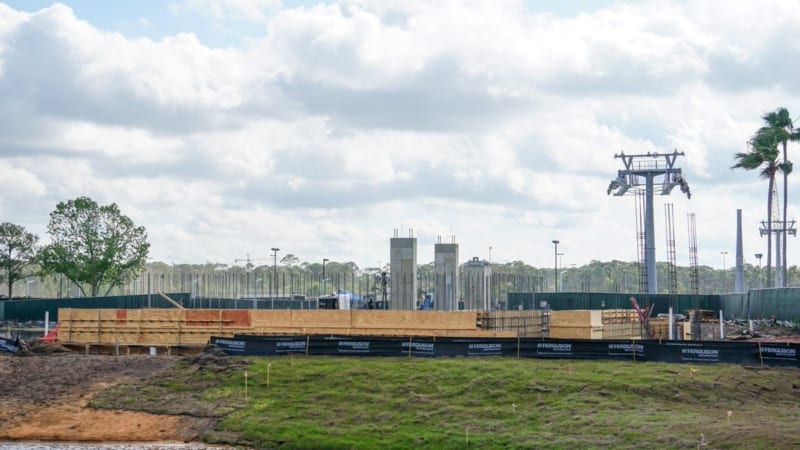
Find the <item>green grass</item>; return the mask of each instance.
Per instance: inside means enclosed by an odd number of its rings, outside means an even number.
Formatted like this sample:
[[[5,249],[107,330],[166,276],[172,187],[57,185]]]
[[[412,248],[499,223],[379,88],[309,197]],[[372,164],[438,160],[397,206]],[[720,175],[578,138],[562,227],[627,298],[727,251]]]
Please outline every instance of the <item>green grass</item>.
[[[348,358],[342,357],[285,357],[255,359],[248,369],[248,397],[244,399],[244,373],[228,373],[222,385],[211,389],[230,395],[237,391],[245,405],[221,420],[216,429],[228,436],[240,434],[242,443],[258,447],[305,448],[482,448],[695,448],[702,433],[713,448],[787,448],[800,446],[800,434],[795,430],[800,411],[800,372],[795,369],[754,370],[732,365],[697,366],[644,363],[555,361],[501,358],[481,359]],[[271,363],[270,383],[267,387],[267,365]]]
[[[696,448],[702,433],[709,448],[800,448],[797,420],[800,415],[800,369],[752,368],[724,364],[695,366],[674,364],[496,358],[370,358],[289,356],[272,358],[222,358],[228,364],[198,364],[185,361],[141,385],[114,387],[93,399],[93,406],[221,418],[214,429],[205,436],[206,441],[260,448],[313,449],[395,449],[418,448],[450,449],[607,448]],[[244,370],[248,372],[247,398],[244,394]],[[267,367],[271,365],[267,387]]]

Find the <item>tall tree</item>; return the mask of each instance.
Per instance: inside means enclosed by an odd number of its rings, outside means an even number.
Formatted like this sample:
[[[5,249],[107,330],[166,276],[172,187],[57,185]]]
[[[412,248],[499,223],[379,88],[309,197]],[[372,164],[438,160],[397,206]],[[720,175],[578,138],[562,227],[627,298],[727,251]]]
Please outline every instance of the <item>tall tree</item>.
[[[789,140],[796,141],[800,139],[800,133],[795,131],[793,126],[793,122],[787,109],[782,107],[761,116],[766,125],[759,130],[760,134],[762,132],[772,133],[782,146],[783,161],[781,165],[781,169],[783,173],[783,199],[782,220],[784,225],[782,228],[782,286],[779,287],[785,287],[787,280],[787,229],[785,225],[788,220],[787,216],[788,204],[788,176],[792,170],[792,164],[788,159],[787,144]]]
[[[780,167],[778,161],[779,153],[777,136],[769,130],[761,128],[748,143],[750,150],[746,152],[735,153],[735,163],[730,169],[756,170],[760,168],[759,176],[768,180],[767,217],[767,270],[766,274],[767,285],[771,287],[772,279],[771,266],[772,222],[773,187],[775,182],[775,176]]]
[[[87,197],[80,197],[73,200],[59,203],[51,214],[48,229],[52,242],[43,248],[40,259],[42,267],[46,272],[62,274],[77,285],[85,296],[84,284],[90,287],[90,296],[97,296],[101,287],[107,287],[104,296],[113,288],[126,283],[144,269],[149,247],[144,227],[137,227],[130,218],[122,214],[115,203],[101,207],[93,200]]]
[[[290,268],[291,268],[296,265],[300,262],[299,258],[294,255],[290,253],[290,254],[285,255],[280,261],[280,263]]]
[[[25,278],[30,274],[26,274],[27,269],[34,264],[36,251],[35,247],[38,240],[38,236],[26,231],[24,227],[10,223],[2,223],[0,226],[0,272],[0,281],[4,280],[7,284],[8,288],[8,298],[12,298],[12,291],[14,283]]]

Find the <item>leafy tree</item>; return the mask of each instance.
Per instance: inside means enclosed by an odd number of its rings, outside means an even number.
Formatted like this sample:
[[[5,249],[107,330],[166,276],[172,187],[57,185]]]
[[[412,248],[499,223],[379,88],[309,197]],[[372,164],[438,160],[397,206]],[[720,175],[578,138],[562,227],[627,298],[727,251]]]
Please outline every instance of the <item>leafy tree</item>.
[[[135,226],[131,219],[121,213],[116,204],[100,206],[93,200],[87,197],[80,197],[73,200],[59,203],[51,214],[48,230],[53,242],[43,248],[40,259],[42,267],[46,272],[62,274],[77,285],[85,295],[84,284],[90,286],[90,296],[97,296],[101,286],[107,287],[104,296],[113,288],[126,283],[144,269],[149,248],[145,228]]]
[[[1,223],[0,228],[0,282],[6,282],[8,287],[8,298],[12,298],[12,290],[15,282],[27,277],[26,270],[35,263],[36,244],[38,241],[38,236],[26,231],[24,227],[10,223]]]
[[[787,222],[788,190],[788,176],[791,172],[792,168],[792,164],[788,159],[787,142],[800,140],[800,131],[794,131],[793,122],[787,109],[782,107],[761,116],[766,125],[759,130],[759,133],[768,133],[773,135],[778,142],[782,145],[783,161],[781,165],[783,174],[783,213],[782,220]],[[786,287],[787,279],[787,230],[783,226],[782,235],[782,259],[783,263],[782,272],[782,287]]]
[[[280,263],[291,268],[299,263],[299,258],[292,254],[288,254],[281,258]]]
[[[751,151],[735,153],[735,163],[730,169],[738,169],[751,170],[760,169],[759,176],[768,180],[767,221],[767,229],[772,230],[772,217],[773,189],[775,182],[775,176],[778,170],[791,170],[778,162],[779,153],[778,148],[779,138],[773,130],[762,127],[748,143]],[[767,236],[768,241],[767,248],[767,268],[766,277],[768,286],[772,285],[771,257],[772,233],[768,231]]]

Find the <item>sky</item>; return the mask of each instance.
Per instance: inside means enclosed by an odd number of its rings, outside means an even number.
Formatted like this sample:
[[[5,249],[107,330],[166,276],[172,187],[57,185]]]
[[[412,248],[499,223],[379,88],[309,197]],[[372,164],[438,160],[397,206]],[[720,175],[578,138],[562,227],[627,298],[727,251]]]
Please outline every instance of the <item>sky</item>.
[[[307,262],[352,261],[364,268],[388,263],[390,237],[417,237],[419,263],[432,262],[434,242],[457,242],[462,262],[475,257],[500,263],[520,260],[537,267],[553,267],[556,239],[563,267],[601,261],[637,259],[635,198],[607,196],[607,187],[623,163],[613,155],[684,152],[676,161],[692,190],[691,200],[677,190],[655,198],[656,259],[667,261],[665,203],[673,203],[676,263],[689,266],[688,214],[695,214],[699,264],[730,268],[735,261],[736,209],[742,209],[745,262],[756,264],[754,253],[766,253],[766,241],[757,230],[766,213],[767,183],[755,173],[730,170],[735,152],[744,152],[764,113],[783,107],[800,118],[800,1],[489,1],[343,0],[337,1],[225,0],[115,1],[112,9],[106,2],[21,0],[0,4],[0,221],[23,225],[46,242],[49,214],[59,202],[87,195],[101,204],[116,203],[125,215],[146,228],[154,262],[235,264],[236,260],[272,261],[272,247]],[[799,218],[800,182],[789,178],[789,219]],[[789,238],[789,265],[800,262],[798,239]],[[789,159],[800,149],[797,144],[789,146]]]

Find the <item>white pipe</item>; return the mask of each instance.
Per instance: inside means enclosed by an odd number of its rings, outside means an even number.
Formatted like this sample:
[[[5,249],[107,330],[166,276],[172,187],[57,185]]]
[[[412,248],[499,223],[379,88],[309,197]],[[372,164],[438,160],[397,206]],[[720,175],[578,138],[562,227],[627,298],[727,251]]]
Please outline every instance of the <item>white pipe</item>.
[[[44,337],[48,337],[47,336],[49,332],[49,311],[45,311],[44,326]]]
[[[720,339],[723,340],[725,339],[724,330],[724,325],[723,310],[721,310],[719,311],[720,323]]]
[[[669,317],[668,321],[669,329],[669,340],[673,340],[674,338],[674,333],[673,329],[674,325],[673,318],[673,309],[671,305],[669,308]]]

